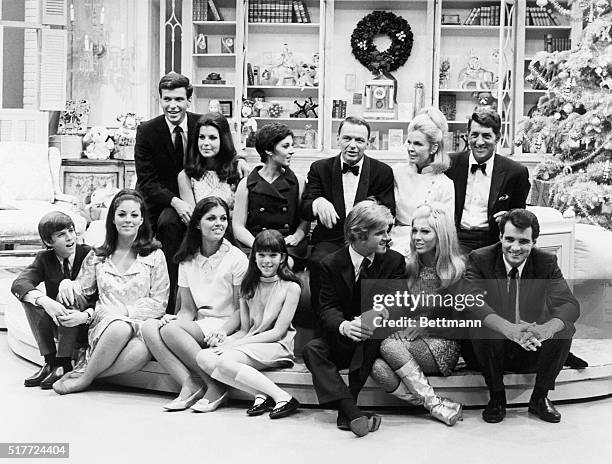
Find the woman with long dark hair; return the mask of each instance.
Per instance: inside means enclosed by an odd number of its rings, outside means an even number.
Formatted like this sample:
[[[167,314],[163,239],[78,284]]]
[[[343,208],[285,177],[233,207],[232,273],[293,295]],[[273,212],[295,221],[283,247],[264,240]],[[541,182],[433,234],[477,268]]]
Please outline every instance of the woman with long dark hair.
[[[193,206],[204,197],[215,196],[222,198],[232,209],[234,200],[234,195],[233,191],[240,178],[238,167],[239,158],[238,158],[227,119],[221,113],[207,113],[198,120],[194,130],[192,148],[185,156],[184,170],[179,173],[178,180],[180,198]]]
[[[110,205],[106,221],[106,237],[102,246],[91,251],[87,256],[75,281],[65,280],[61,284],[58,297],[64,305],[72,305],[77,296],[92,296],[97,290],[99,297],[94,309],[89,309],[89,347],[86,358],[86,364],[79,366],[72,372],[67,374],[53,385],[54,390],[61,394],[73,393],[87,388],[95,378],[139,371],[152,357],[142,338],[141,328],[144,320],[159,318],[164,314],[169,294],[169,281],[166,262],[159,243],[153,240],[144,199],[136,190],[124,189],[117,193]]]
[[[156,359],[181,387],[178,397],[163,407],[170,412],[191,408],[200,399],[213,403],[225,393],[225,386],[212,378],[198,366],[195,359],[198,352],[204,347],[216,346],[225,339],[226,334],[234,332],[240,326],[239,307],[239,288],[248,265],[248,259],[242,251],[230,243],[225,237],[229,224],[229,208],[226,202],[218,197],[206,197],[196,204],[185,236],[175,259],[179,263],[178,292],[179,309],[176,316],[166,315],[159,321],[149,321],[143,328],[144,339]]]
[[[298,279],[287,265],[287,248],[283,236],[276,230],[264,230],[255,237],[247,271],[241,285],[240,314],[240,328],[215,347],[201,350],[196,357],[198,366],[212,377],[224,383],[252,394],[256,400],[246,413],[252,416],[259,415],[269,411],[270,418],[280,418],[293,413],[299,406],[299,402],[260,372],[262,369],[291,366],[293,362],[293,340],[296,333],[291,324],[300,297],[301,289]],[[215,402],[201,405],[207,411],[212,411],[227,398],[227,391]],[[200,405],[196,404],[193,408],[201,411]]]

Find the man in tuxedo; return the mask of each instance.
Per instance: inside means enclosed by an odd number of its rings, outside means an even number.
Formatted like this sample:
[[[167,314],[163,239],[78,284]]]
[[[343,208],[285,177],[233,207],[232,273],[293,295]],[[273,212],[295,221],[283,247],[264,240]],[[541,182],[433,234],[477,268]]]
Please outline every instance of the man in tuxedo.
[[[191,104],[193,89],[187,77],[171,72],[161,78],[158,87],[163,114],[141,124],[137,131],[135,147],[135,163],[137,178],[137,190],[141,192],[147,204],[150,220],[157,238],[161,241],[169,272],[171,293],[166,312],[173,314],[178,273],[178,265],[174,263],[173,258],[181,242],[193,209],[188,203],[180,199],[177,178],[183,167],[184,156],[191,147],[196,123],[200,115],[187,111]]]
[[[310,241],[313,247],[308,264],[310,272],[311,305],[315,314],[318,314],[320,286],[320,262],[326,256],[342,247],[344,243],[343,229],[345,218],[355,204],[371,196],[387,207],[395,214],[394,186],[392,169],[388,165],[365,155],[365,150],[370,134],[369,124],[361,118],[349,117],[340,123],[338,134],[339,155],[312,163],[307,178],[307,183],[302,197],[301,216],[308,221],[318,220]]]
[[[322,330],[322,336],[311,341],[305,346],[303,354],[306,365],[312,374],[313,382],[319,402],[338,409],[337,426],[344,430],[352,430],[358,437],[377,430],[381,421],[380,416],[364,414],[357,406],[357,397],[369,374],[373,364],[378,355],[380,340],[373,340],[373,327],[361,318],[363,312],[373,309],[362,306],[362,280],[367,279],[403,279],[405,275],[405,262],[402,255],[387,248],[389,240],[388,232],[393,222],[393,217],[388,208],[371,200],[366,200],[355,205],[347,216],[344,226],[346,240],[349,244],[329,255],[321,263],[320,323]],[[349,367],[349,387],[344,383],[338,371]]]
[[[529,176],[527,168],[508,158],[495,153],[497,144],[501,136],[501,118],[491,107],[479,107],[473,113],[468,123],[468,136],[469,150],[451,155],[451,165],[445,174],[453,181],[455,190],[455,223],[457,228],[459,241],[466,253],[475,249],[498,242],[499,232],[497,219],[507,211],[514,208],[525,208],[530,187]]]
[[[88,245],[78,245],[73,219],[58,210],[45,214],[39,223],[38,228],[41,239],[48,249],[38,253],[34,261],[17,276],[10,290],[22,303],[28,322],[38,346],[40,353],[44,358],[44,364],[38,371],[23,381],[26,387],[39,386],[43,389],[51,389],[54,382],[61,378],[65,373],[72,370],[71,360],[74,348],[82,338],[87,345],[87,332],[88,314],[79,309],[70,309],[56,301],[60,282],[64,279],[76,279],[84,259],[91,249]],[[45,294],[36,288],[42,281],[45,285]],[[57,347],[55,341],[56,336],[58,340]]]
[[[490,400],[482,415],[485,422],[494,423],[504,420],[506,410],[506,400],[503,376],[505,370],[536,373],[535,385],[529,404],[529,412],[548,422],[559,422],[561,416],[547,396],[549,390],[554,390],[555,381],[569,352],[575,323],[579,316],[579,304],[571,292],[558,266],[556,256],[534,247],[540,231],[538,220],[534,214],[524,209],[515,209],[502,216],[499,224],[501,242],[470,252],[466,278],[471,287],[483,293],[486,304],[473,310],[473,315],[483,321],[483,327],[473,331],[472,341],[474,350],[490,393]]]

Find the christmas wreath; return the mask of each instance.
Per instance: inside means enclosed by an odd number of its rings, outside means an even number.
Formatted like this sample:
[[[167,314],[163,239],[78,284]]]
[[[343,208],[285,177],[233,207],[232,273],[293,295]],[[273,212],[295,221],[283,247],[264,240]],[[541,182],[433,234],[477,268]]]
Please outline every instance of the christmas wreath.
[[[374,73],[395,71],[406,62],[411,52],[413,44],[413,34],[409,24],[405,19],[390,12],[382,11],[374,11],[359,21],[351,36],[351,45],[353,54],[360,63]],[[374,44],[373,39],[380,34],[387,35],[391,40],[391,44],[388,49],[382,52],[378,50]]]

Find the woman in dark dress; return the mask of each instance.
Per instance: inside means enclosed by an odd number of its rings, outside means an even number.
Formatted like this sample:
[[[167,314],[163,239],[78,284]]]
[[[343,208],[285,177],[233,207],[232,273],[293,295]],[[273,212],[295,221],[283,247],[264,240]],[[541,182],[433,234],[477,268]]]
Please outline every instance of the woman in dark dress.
[[[293,133],[286,124],[274,123],[263,127],[256,133],[255,146],[264,165],[255,168],[248,177],[242,180],[237,187],[233,218],[233,232],[235,238],[243,248],[250,250],[257,234],[263,230],[270,229],[278,230],[283,236],[289,252],[295,263],[296,270],[302,268],[306,252],[307,241],[306,236],[310,224],[299,217],[300,203],[305,182],[299,180],[289,166],[290,159],[294,152],[293,143]]]

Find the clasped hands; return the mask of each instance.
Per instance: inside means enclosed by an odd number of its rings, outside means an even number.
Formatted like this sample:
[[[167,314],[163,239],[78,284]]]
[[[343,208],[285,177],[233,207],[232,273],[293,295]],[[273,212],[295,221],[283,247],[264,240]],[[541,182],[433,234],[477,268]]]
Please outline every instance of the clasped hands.
[[[517,324],[511,324],[510,328],[505,335],[509,339],[520,345],[524,349],[528,351],[537,351],[538,348],[542,346],[542,342],[553,337],[554,335],[554,330],[549,325],[543,324],[529,323],[522,321]]]

